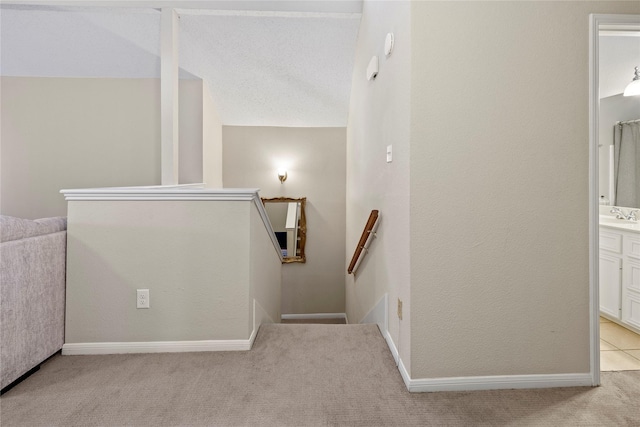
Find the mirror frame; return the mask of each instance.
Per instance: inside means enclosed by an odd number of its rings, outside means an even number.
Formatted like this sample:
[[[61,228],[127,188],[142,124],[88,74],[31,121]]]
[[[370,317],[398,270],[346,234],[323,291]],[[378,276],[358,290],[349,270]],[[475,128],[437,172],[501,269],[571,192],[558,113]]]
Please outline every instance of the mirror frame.
[[[298,198],[277,197],[273,198],[260,198],[264,206],[266,202],[273,203],[280,203],[299,202],[301,207],[300,220],[298,234],[300,238],[298,248],[300,252],[300,256],[290,257],[283,257],[282,263],[306,263],[306,256],[305,252],[307,228],[306,221],[306,197]]]

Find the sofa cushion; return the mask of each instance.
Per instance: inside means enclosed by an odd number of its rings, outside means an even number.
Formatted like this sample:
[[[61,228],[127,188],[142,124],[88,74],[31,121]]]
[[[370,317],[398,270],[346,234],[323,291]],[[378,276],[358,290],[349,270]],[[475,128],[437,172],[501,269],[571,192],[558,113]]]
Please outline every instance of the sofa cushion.
[[[66,217],[55,217],[31,220],[13,217],[12,216],[0,215],[0,242],[5,242],[52,233],[60,231],[66,230],[67,226]]]

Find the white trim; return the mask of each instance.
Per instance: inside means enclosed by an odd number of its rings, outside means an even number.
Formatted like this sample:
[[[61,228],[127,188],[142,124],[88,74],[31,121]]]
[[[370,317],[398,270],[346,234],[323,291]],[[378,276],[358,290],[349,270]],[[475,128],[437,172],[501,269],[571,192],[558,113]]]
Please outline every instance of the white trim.
[[[399,369],[400,369],[401,361],[398,350],[388,330],[385,331],[381,331],[382,334],[391,352],[395,362]],[[403,370],[404,369],[404,365],[402,365]],[[408,378],[408,374],[407,372],[407,376]],[[402,374],[402,369],[401,372]]]
[[[557,374],[523,375],[489,376],[416,379],[411,379],[401,361],[399,368],[404,381],[407,387],[410,392],[468,391],[506,389],[522,389],[568,387],[583,387],[592,385],[592,377],[590,373],[578,374]]]
[[[247,350],[251,350],[255,341],[259,327],[261,326],[259,324],[256,328],[254,325],[254,328],[248,340],[248,346],[249,346]],[[255,316],[254,318],[254,324],[255,322]]]
[[[362,14],[359,12],[330,12],[280,11],[270,10],[266,11],[262,10],[231,10],[209,9],[184,9],[179,7],[175,10],[181,15],[210,16],[220,16],[261,17],[271,18],[275,17],[282,18],[314,18],[337,19],[361,19]]]
[[[598,181],[598,167],[599,155],[598,151],[599,113],[599,20],[598,15],[590,15],[589,36],[589,227],[589,293],[590,297],[589,312],[590,346],[590,365],[591,385],[600,385],[599,320],[598,316],[599,310],[599,260],[598,256],[599,250],[599,234],[598,230],[599,214]]]
[[[162,353],[185,352],[222,351],[247,351],[251,349],[256,333],[255,328],[248,340],[213,340],[191,341],[166,341],[144,342],[112,342],[90,343],[65,343],[62,348],[62,355],[118,354],[131,353]]]
[[[398,361],[397,366],[403,380],[408,391],[411,391],[411,384],[412,380],[401,358],[398,357]]]
[[[600,384],[599,317],[599,257],[599,227],[598,167],[599,161],[598,142],[599,132],[599,30],[603,28],[610,30],[616,27],[621,28],[626,25],[640,25],[640,15],[590,14],[589,19],[589,228],[589,293],[590,297],[589,312],[590,344],[590,374],[591,383],[586,385],[596,386]]]
[[[96,188],[82,189],[64,189],[60,191],[67,201],[142,201],[156,200],[158,201],[171,200],[207,201],[250,201],[256,199],[260,199],[257,188],[236,189],[230,188],[212,189],[204,188],[204,184],[190,184],[184,185],[125,187]]]
[[[313,313],[309,314],[281,314],[281,320],[294,320],[317,319],[347,319],[346,313]]]
[[[252,11],[295,12],[317,14],[362,14],[362,0],[322,1],[283,1],[255,0],[251,1],[223,0],[3,0],[1,4],[16,5],[38,5],[52,7],[99,7],[122,8],[157,8],[196,9],[205,9],[239,11]]]

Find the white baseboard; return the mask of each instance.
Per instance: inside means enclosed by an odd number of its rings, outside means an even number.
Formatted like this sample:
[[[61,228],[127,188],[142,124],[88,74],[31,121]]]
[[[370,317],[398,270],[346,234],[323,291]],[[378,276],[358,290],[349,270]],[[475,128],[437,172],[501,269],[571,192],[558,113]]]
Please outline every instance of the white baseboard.
[[[282,314],[281,317],[282,320],[295,320],[318,319],[347,319],[346,313],[313,313],[309,314]]]
[[[249,339],[245,340],[213,340],[191,341],[167,341],[145,342],[112,342],[90,343],[65,343],[62,348],[62,355],[85,355],[108,354],[141,353],[189,352],[216,351],[245,351],[250,350],[257,332],[254,328]]]
[[[401,361],[400,359],[398,350],[389,333],[388,330],[386,331],[381,331],[382,334],[391,352],[395,362],[398,367],[400,367],[400,363]]]
[[[528,375],[486,376],[419,379],[411,379],[406,371],[405,366],[401,364],[400,371],[408,390],[412,392],[464,391],[507,389],[527,389],[540,388],[571,387],[592,386],[592,378],[590,373],[578,374],[550,374]]]

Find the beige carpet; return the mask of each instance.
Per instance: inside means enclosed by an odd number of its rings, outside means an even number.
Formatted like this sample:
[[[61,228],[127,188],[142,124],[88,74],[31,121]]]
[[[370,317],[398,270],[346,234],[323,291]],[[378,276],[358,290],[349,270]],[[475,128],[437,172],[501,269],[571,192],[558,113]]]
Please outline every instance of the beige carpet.
[[[370,325],[263,325],[251,352],[190,353],[87,356],[56,356],[42,366],[40,370],[0,398],[0,422],[1,426],[162,426],[479,426],[640,426],[640,372],[604,373],[603,387],[446,393],[412,394],[407,392],[388,349],[376,326]]]

